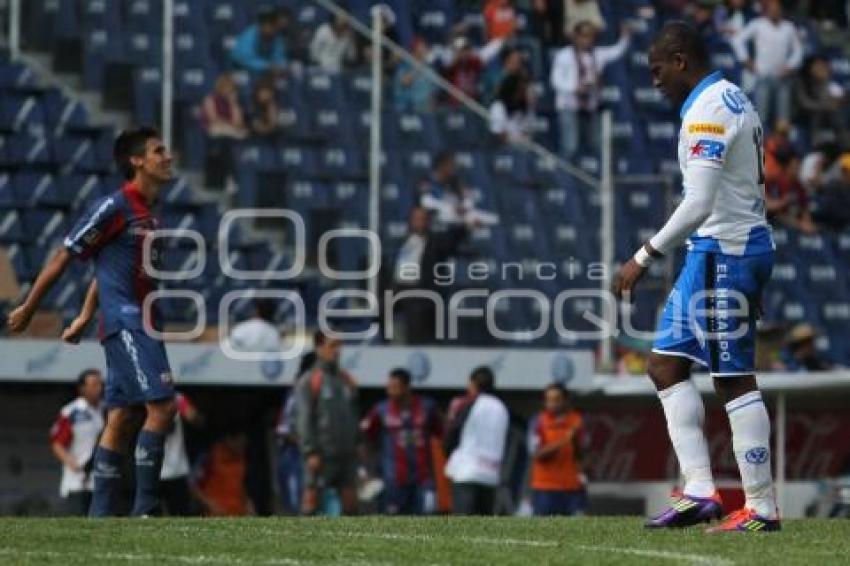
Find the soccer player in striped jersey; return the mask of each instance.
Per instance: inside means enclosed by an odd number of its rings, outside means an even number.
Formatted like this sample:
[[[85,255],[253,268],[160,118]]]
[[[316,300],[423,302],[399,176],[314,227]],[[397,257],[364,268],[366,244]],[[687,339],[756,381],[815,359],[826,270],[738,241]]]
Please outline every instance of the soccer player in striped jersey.
[[[144,299],[157,285],[143,265],[144,240],[158,225],[151,209],[162,187],[172,179],[172,157],[154,128],[142,127],[121,133],[114,144],[114,160],[127,180],[118,190],[96,201],[78,221],[65,239],[64,244],[49,260],[37,278],[24,303],[10,313],[8,325],[12,331],[22,331],[27,327],[39,304],[73,259],[91,259],[95,266],[95,276],[80,314],[63,334],[65,341],[76,342],[99,306],[100,316],[99,335],[105,351],[108,372],[105,390],[105,400],[108,410],[107,422],[94,457],[94,492],[89,514],[95,518],[116,514],[120,495],[122,463],[129,444],[143,420],[135,451],[136,488],[132,514],[136,516],[152,515],[159,512],[159,481],[165,435],[173,422],[175,407],[172,377],[163,342],[145,332],[145,318],[156,330],[161,330],[161,323],[153,302],[148,313],[143,313]],[[160,262],[161,254],[154,239],[150,256],[154,267]]]

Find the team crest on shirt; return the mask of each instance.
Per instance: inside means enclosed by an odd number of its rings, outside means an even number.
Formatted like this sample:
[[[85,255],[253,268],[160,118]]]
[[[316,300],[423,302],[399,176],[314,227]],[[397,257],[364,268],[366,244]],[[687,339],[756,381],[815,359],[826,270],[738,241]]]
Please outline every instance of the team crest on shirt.
[[[690,145],[688,159],[697,159],[715,162],[723,162],[726,144],[716,140],[701,139]]]

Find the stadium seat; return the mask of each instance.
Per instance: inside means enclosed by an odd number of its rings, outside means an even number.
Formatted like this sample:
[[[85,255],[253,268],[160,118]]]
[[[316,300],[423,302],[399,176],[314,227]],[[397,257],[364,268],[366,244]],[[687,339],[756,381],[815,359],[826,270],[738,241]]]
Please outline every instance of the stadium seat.
[[[25,232],[19,212],[13,209],[0,208],[0,242],[8,243],[9,242],[20,242],[25,240]]]
[[[24,165],[37,168],[49,166],[53,163],[53,157],[48,137],[42,136],[34,136],[26,134],[18,134],[7,139],[9,160],[19,166]]]

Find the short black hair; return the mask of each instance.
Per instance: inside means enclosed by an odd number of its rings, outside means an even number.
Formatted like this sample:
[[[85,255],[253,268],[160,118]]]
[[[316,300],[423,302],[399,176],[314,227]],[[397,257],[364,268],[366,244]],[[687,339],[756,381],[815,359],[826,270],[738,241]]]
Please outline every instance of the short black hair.
[[[84,385],[87,378],[91,375],[97,375],[99,378],[101,375],[101,371],[96,368],[87,368],[78,374],[76,381],[76,386],[79,387]]]
[[[261,6],[256,13],[256,20],[258,24],[276,24],[278,17],[278,11],[274,7],[270,6]]]
[[[147,141],[152,138],[162,138],[159,132],[156,128],[148,126],[142,126],[137,128],[125,130],[120,133],[115,141],[113,149],[113,158],[116,165],[123,174],[126,180],[130,180],[134,177],[135,172],[130,161],[131,156],[144,156],[145,149]]]
[[[562,383],[558,382],[551,382],[544,390],[544,394],[550,391],[550,390],[557,391],[562,395],[565,399],[569,397],[569,393],[566,387]]]
[[[276,305],[271,299],[265,298],[256,298],[254,301],[254,308],[257,315],[262,319],[269,322],[273,321],[276,310]]]
[[[689,60],[706,69],[710,66],[710,56],[706,43],[697,29],[689,23],[682,21],[672,21],[665,24],[652,41],[652,47],[670,57],[677,53],[687,54]]]
[[[406,386],[410,386],[411,380],[411,375],[409,371],[403,368],[398,367],[391,370],[389,374],[389,378],[396,379],[400,381]]]
[[[495,390],[495,378],[492,370],[487,366],[479,366],[473,370],[470,376],[470,382],[474,383],[479,392],[489,393]]]
[[[434,163],[434,167],[438,168],[444,164],[442,163],[450,162],[455,163],[455,156],[454,152],[450,151],[441,151],[435,156]]]
[[[326,334],[320,329],[316,329],[314,333],[313,338],[314,346],[317,347],[322,346],[326,342],[327,338]]]

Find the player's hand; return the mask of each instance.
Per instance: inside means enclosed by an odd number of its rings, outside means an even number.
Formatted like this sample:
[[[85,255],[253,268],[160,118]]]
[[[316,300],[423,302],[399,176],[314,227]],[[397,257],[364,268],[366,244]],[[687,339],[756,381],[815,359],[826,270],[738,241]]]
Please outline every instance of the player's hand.
[[[321,467],[321,457],[317,454],[312,454],[307,457],[306,463],[309,470],[314,474],[319,472]]]
[[[618,273],[615,277],[612,290],[618,300],[627,295],[630,297],[638,282],[646,271],[646,268],[642,267],[632,258],[623,265]]]
[[[13,310],[12,310],[7,319],[7,327],[13,332],[23,332],[28,326],[32,318],[34,312],[25,304],[19,306]]]
[[[64,342],[71,344],[77,344],[86,328],[88,321],[77,317],[70,323],[68,327],[63,330],[61,338]]]

